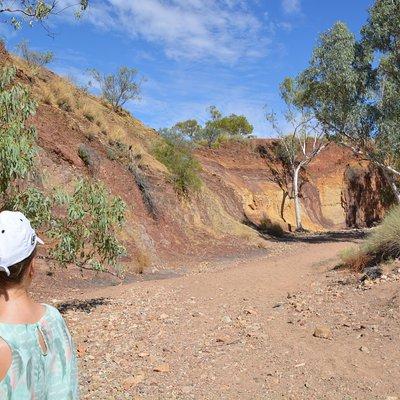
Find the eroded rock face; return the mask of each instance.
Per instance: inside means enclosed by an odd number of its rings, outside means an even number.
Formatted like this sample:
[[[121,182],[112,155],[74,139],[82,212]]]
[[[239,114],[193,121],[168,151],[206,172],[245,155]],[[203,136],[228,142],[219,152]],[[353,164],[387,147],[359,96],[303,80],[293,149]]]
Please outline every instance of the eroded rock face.
[[[354,228],[371,227],[382,219],[391,202],[391,198],[386,181],[382,173],[371,165],[367,167],[361,166],[348,166],[344,173],[342,197],[342,204],[345,211],[346,219],[346,226]]]

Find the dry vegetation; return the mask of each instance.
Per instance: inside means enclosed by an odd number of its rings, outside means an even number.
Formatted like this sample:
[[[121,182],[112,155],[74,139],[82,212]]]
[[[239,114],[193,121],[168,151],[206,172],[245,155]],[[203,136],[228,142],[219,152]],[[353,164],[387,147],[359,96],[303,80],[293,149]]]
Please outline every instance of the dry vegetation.
[[[359,272],[368,267],[400,257],[400,207],[396,206],[386,216],[380,225],[373,229],[371,233],[365,241],[358,249],[348,249],[341,255],[345,265],[358,272]]]

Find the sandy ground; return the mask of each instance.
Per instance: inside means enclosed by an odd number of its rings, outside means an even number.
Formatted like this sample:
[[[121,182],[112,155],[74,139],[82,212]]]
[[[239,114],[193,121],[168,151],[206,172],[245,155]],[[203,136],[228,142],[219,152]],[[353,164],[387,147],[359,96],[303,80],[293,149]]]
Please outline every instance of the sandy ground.
[[[347,239],[331,241],[301,242],[293,244],[279,254],[259,256],[246,261],[231,261],[192,270],[189,274],[171,279],[134,283],[129,285],[98,289],[84,295],[86,300],[62,307],[78,348],[80,364],[82,399],[89,399],[361,399],[400,399],[399,290],[399,274],[393,273],[379,283],[361,285],[347,272],[333,271],[338,252],[351,244]]]

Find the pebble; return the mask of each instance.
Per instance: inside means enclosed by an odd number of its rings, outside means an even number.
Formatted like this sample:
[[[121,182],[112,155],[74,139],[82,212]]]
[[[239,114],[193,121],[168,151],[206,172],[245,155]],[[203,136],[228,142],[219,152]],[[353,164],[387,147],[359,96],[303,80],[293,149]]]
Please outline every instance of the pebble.
[[[170,372],[170,368],[169,364],[165,363],[161,363],[163,364],[160,364],[155,367],[154,367],[153,371],[162,373],[166,373]]]
[[[362,345],[359,349],[360,351],[365,353],[368,354],[370,353],[370,351],[367,347],[363,346]]]
[[[325,339],[332,339],[332,332],[330,328],[326,326],[320,325],[322,326],[317,326],[314,331],[313,336],[318,338]]]

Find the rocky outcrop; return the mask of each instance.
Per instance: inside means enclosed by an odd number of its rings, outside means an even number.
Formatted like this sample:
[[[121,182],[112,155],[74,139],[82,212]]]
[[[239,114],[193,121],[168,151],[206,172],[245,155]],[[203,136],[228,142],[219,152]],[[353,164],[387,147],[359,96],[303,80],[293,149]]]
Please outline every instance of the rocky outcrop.
[[[378,169],[371,165],[366,166],[356,165],[352,166],[348,165],[344,173],[342,199],[343,208],[345,212],[346,226],[354,228],[370,227],[381,220],[392,201],[392,197],[388,186],[382,172]]]

